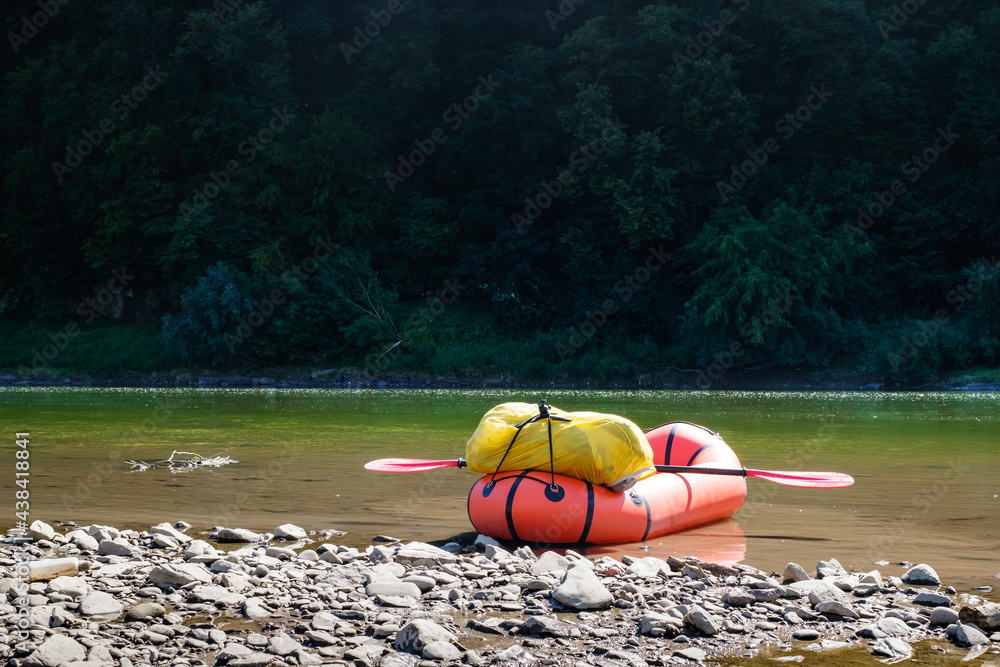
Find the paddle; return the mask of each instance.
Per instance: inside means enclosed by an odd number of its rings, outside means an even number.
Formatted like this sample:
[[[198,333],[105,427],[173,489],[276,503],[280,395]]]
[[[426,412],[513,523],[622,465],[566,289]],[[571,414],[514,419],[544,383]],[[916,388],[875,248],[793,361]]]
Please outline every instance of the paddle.
[[[737,469],[658,465],[654,467],[659,472],[694,474],[708,474],[753,477],[784,485],[808,488],[836,488],[850,486],[854,481],[852,477],[843,473],[822,472],[768,471],[742,468]],[[439,468],[452,467],[465,468],[467,463],[462,459],[454,460],[435,460],[388,458],[369,462],[365,466],[366,470],[397,473],[425,471]]]

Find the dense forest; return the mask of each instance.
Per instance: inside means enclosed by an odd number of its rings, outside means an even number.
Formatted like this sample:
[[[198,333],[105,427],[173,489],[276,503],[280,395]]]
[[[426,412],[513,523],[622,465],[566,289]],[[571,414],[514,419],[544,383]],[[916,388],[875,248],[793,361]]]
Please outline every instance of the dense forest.
[[[632,380],[670,375],[705,388],[733,373],[769,369],[849,371],[912,385],[961,369],[997,367],[1000,345],[1000,6],[984,0],[734,0],[658,3],[617,0],[513,0],[501,3],[392,0],[342,2],[215,0],[15,0],[4,5],[6,44],[0,51],[0,142],[3,156],[0,237],[0,332],[11,346],[0,366],[20,374],[57,372],[75,364],[98,371],[295,366],[350,368],[374,378],[399,373],[533,379]]]

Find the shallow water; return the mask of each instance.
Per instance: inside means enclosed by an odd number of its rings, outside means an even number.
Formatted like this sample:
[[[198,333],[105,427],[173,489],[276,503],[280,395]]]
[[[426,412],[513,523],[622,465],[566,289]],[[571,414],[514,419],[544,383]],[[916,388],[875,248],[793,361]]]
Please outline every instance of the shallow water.
[[[451,468],[412,474],[369,473],[362,464],[381,457],[453,459],[463,455],[465,443],[485,411],[501,401],[546,399],[563,410],[592,410],[619,413],[645,428],[676,419],[699,423],[720,433],[749,468],[836,471],[852,474],[857,482],[847,489],[800,489],[750,479],[747,505],[731,520],[646,543],[587,549],[589,554],[686,555],[780,570],[791,559],[812,570],[817,560],[837,557],[846,567],[900,574],[899,561],[929,562],[945,581],[964,591],[982,585],[1000,587],[1000,497],[1000,403],[994,393],[716,392],[645,391],[47,388],[0,388],[0,496],[10,499],[11,509],[0,521],[0,529],[14,526],[15,431],[30,432],[30,519],[99,523],[142,529],[163,521],[187,520],[199,531],[216,524],[266,531],[288,521],[312,530],[335,528],[350,532],[336,541],[364,545],[377,533],[433,542],[472,530],[464,505],[475,474]],[[175,449],[210,456],[224,451],[241,463],[174,474],[167,470],[129,471],[126,460],[166,460]]]

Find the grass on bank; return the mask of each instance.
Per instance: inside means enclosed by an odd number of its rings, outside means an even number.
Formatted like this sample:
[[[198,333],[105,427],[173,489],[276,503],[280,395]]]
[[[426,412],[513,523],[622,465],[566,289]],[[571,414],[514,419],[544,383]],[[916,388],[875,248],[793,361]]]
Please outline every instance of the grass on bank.
[[[65,321],[41,322],[4,320],[0,325],[0,369],[22,377],[46,376],[51,377],[79,376],[102,377],[118,377],[132,372],[149,373],[168,370],[178,365],[178,359],[162,345],[158,328],[142,327],[131,324],[95,322],[89,324],[69,319]]]
[[[623,338],[611,323],[586,340],[572,338],[569,331],[538,331],[499,327],[491,311],[451,307],[431,317],[421,304],[401,304],[402,344],[382,358],[383,352],[394,342],[374,344],[365,353],[347,348],[250,359],[241,357],[217,366],[182,359],[162,343],[159,328],[98,321],[89,324],[73,319],[45,322],[0,320],[0,370],[24,378],[111,378],[124,381],[135,375],[167,374],[183,366],[186,375],[267,375],[280,378],[308,378],[310,370],[333,368],[372,381],[402,376],[443,381],[459,379],[486,381],[499,385],[563,383],[651,387],[696,385],[698,364],[688,364],[689,372],[680,372],[672,358],[677,354],[654,343],[650,338]],[[764,371],[728,370],[716,388],[782,381],[866,385],[887,380],[877,369],[804,368],[797,365]],[[968,368],[935,375],[934,385],[1000,384],[1000,368]],[[887,388],[926,385],[927,379],[905,383],[888,383]]]

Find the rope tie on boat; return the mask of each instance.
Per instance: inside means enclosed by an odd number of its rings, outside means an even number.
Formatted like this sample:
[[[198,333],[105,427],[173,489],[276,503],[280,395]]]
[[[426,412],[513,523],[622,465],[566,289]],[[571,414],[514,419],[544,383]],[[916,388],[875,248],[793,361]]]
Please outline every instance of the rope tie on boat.
[[[517,425],[517,429],[499,463],[491,476],[490,481],[486,484],[486,488],[492,488],[495,482],[496,477],[522,429],[526,426],[542,419],[546,420],[547,424],[550,460],[550,474],[551,482],[546,488],[546,497],[554,501],[560,500],[564,494],[563,490],[556,484],[554,474],[554,453],[551,426],[551,420],[564,421],[572,421],[572,418],[551,415],[549,409],[543,398],[539,403],[539,414],[532,417]]]

